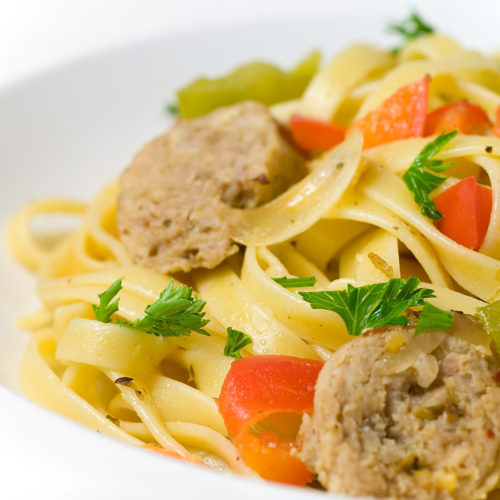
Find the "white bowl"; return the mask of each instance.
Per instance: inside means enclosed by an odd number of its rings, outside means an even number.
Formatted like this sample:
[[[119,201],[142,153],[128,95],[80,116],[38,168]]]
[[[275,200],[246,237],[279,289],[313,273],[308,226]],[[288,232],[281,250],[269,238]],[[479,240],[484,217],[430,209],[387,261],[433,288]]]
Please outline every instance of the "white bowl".
[[[0,219],[2,226],[13,211],[38,197],[65,196],[88,200],[125,167],[134,153],[146,142],[169,127],[170,118],[164,113],[164,106],[174,99],[174,90],[199,74],[218,75],[249,59],[266,59],[289,67],[314,47],[323,48],[326,59],[351,42],[359,40],[391,43],[383,30],[388,21],[404,9],[397,1],[376,2],[354,2],[348,6],[339,4],[331,8],[332,15],[295,18],[289,14],[282,19],[212,28],[155,40],[80,60],[16,85],[0,94]],[[201,495],[219,499],[296,498],[304,500],[315,497],[318,493],[304,488],[291,488],[223,475],[148,453],[97,434],[34,405],[18,394],[17,368],[28,334],[16,330],[14,323],[17,318],[37,308],[33,279],[15,264],[4,247],[0,245],[0,497],[5,498],[137,498],[152,494],[157,498],[197,498]],[[458,37],[468,46],[493,48],[500,46],[496,25],[500,15],[500,3],[479,2],[425,2],[423,13],[436,25]]]

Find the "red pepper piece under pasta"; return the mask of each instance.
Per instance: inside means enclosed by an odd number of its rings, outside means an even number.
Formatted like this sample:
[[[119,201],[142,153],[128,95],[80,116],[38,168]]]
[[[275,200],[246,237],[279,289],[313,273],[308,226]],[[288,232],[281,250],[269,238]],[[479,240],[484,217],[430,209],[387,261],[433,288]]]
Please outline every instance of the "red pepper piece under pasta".
[[[345,137],[345,127],[325,121],[311,118],[302,115],[294,114],[290,120],[293,140],[302,149],[308,151],[327,151],[343,141]]]
[[[425,126],[424,136],[437,135],[444,131],[449,132],[455,130],[463,134],[471,134],[484,135],[490,131],[492,125],[485,111],[479,106],[464,100],[460,100],[441,107],[434,110],[428,114]]]
[[[382,144],[412,137],[423,137],[427,112],[430,76],[426,75],[422,79],[402,87],[391,96],[378,108],[351,125],[360,128],[364,136],[364,150]]]

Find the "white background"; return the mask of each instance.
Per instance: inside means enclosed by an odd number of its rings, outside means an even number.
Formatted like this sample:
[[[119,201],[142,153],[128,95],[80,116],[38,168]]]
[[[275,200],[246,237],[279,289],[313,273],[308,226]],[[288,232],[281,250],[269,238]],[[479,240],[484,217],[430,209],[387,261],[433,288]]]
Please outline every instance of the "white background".
[[[266,18],[311,16],[322,13],[347,11],[363,13],[363,6],[372,5],[373,0],[158,0],[0,0],[0,89],[21,78],[38,71],[96,51],[181,31],[194,30],[201,25],[220,24]],[[437,25],[442,21],[452,27],[453,34],[466,39],[467,43],[500,47],[500,42],[491,37],[498,32],[498,21],[489,15],[489,7],[497,0],[474,0],[478,15],[474,22],[451,22],[463,5],[470,4],[470,0],[418,0],[380,1],[376,3],[394,19],[402,19],[414,5]]]
[[[95,51],[158,36],[194,29],[202,25],[283,16],[291,16],[338,9],[340,4],[347,9],[358,8],[365,2],[325,0],[246,0],[97,0],[0,0],[0,87],[28,74]]]

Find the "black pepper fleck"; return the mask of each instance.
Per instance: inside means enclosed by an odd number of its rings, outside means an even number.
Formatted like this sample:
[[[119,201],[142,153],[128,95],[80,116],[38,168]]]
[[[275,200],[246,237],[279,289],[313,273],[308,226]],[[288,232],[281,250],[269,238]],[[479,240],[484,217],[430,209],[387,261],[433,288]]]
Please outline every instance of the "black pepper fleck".
[[[265,174],[262,174],[260,175],[254,179],[256,181],[263,185],[265,185],[270,184],[270,180],[268,178]]]
[[[124,385],[128,385],[132,380],[133,382],[133,378],[125,376],[124,377],[120,377],[115,380],[114,382],[115,384]]]

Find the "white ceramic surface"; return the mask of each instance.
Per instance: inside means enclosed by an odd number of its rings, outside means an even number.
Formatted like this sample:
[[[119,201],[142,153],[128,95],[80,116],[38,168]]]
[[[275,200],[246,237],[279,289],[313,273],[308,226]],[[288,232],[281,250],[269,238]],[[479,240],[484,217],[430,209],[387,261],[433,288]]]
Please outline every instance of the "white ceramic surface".
[[[163,110],[165,104],[173,100],[175,89],[199,74],[216,75],[228,70],[235,64],[252,59],[267,59],[289,67],[314,47],[321,47],[327,58],[349,43],[360,39],[391,45],[391,39],[382,32],[387,20],[407,9],[395,1],[379,2],[355,2],[349,6],[337,3],[335,15],[322,16],[314,15],[246,23],[197,30],[134,45],[80,60],[13,86],[0,93],[0,222],[2,229],[10,213],[36,197],[63,196],[89,199],[126,166],[133,154],[147,141],[168,127],[169,121]],[[17,394],[16,371],[27,335],[14,327],[15,318],[36,308],[33,280],[13,262],[2,241],[0,250],[0,499],[52,498],[135,498],[154,494],[156,498],[197,498],[201,495],[217,499],[252,498],[299,499],[316,498],[316,492],[242,480],[231,476],[224,476],[144,452],[99,435],[37,407]],[[444,30],[458,37],[468,46],[500,49],[497,22],[500,17],[500,3],[478,2],[424,2],[422,13]]]

